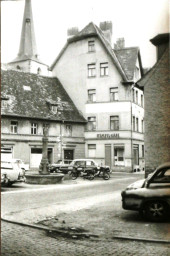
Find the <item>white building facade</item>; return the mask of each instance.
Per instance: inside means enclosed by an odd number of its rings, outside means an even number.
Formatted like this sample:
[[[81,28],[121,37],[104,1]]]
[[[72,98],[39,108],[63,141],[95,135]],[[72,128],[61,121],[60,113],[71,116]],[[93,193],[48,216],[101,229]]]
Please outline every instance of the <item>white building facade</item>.
[[[101,24],[103,31],[95,25],[91,23],[75,35],[69,39],[59,55],[51,67],[52,75],[58,77],[66,90],[77,107],[83,114],[88,121],[85,132],[85,154],[87,158],[94,158],[97,162],[111,166],[112,170],[131,171],[139,168],[144,169],[144,110],[143,105],[144,100],[143,91],[135,86],[135,82],[142,76],[142,67],[140,57],[139,49],[136,47],[113,50],[107,36],[112,32],[110,23],[105,22]]]

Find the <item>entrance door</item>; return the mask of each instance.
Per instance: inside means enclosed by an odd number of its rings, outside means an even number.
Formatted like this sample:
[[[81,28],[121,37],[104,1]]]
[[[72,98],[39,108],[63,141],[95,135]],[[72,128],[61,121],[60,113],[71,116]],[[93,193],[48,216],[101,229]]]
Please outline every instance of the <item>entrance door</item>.
[[[107,165],[111,167],[111,144],[106,144],[105,147],[105,165]]]
[[[73,159],[73,150],[66,150],[65,148],[64,153],[64,163],[70,163]]]
[[[133,150],[134,162],[134,166],[138,165],[137,166],[140,164],[139,163],[139,146],[137,145],[133,145]]]

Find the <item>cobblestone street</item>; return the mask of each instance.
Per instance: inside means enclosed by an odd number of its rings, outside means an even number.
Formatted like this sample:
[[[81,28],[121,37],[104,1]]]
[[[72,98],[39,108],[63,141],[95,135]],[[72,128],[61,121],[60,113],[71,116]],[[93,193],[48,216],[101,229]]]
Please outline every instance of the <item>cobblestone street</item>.
[[[25,227],[8,223],[2,221],[2,225],[1,227],[2,231],[1,252],[1,256],[41,256],[39,255],[46,256],[48,255],[53,256],[68,256],[105,256],[109,255],[120,256],[149,256],[170,256],[170,245],[154,243],[148,243],[127,241],[123,240],[101,241],[89,241],[88,239],[80,240],[74,240],[59,238],[61,237],[53,238],[49,237],[45,231],[43,231],[27,227]]]
[[[44,187],[46,186],[39,187],[22,184],[12,188],[4,189],[1,195],[2,199],[2,218],[14,222],[10,223],[2,220],[1,229],[1,256],[49,256],[65,256],[69,255],[76,256],[106,256],[104,255],[124,256],[128,255],[135,256],[153,256],[170,256],[170,243],[165,242],[170,240],[170,223],[152,223],[145,220],[136,212],[122,210],[120,191],[131,182],[142,177],[134,175],[132,177],[115,174],[109,181],[94,180],[89,182],[79,179],[75,182],[70,181],[54,186]],[[15,224],[15,221],[21,222],[21,225]],[[36,225],[38,228],[29,226],[30,224]],[[22,223],[28,224],[24,227]]]

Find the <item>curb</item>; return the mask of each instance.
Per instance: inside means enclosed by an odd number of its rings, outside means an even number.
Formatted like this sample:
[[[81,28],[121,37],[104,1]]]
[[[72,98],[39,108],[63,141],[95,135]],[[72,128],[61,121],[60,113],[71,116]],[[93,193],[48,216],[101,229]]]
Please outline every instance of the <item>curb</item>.
[[[2,218],[0,219],[5,222],[14,224],[18,225],[23,226],[34,228],[40,230],[48,231],[51,232],[55,232],[61,235],[65,234],[65,233],[56,229],[52,229],[51,227],[51,229],[46,227],[41,227],[37,225],[33,224],[28,224],[19,222],[6,219]],[[170,240],[164,240],[150,239],[140,238],[124,236],[113,236],[112,239],[116,239],[125,240],[141,242],[146,242],[159,243],[170,244]],[[99,237],[96,235],[89,234],[89,236],[94,236]]]

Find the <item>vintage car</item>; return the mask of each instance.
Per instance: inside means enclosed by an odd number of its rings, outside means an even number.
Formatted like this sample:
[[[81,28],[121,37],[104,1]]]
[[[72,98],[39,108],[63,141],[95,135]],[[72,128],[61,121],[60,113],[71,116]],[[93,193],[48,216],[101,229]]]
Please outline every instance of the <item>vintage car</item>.
[[[50,173],[60,172],[67,173],[68,169],[69,163],[64,163],[64,161],[60,160],[58,160],[57,163],[50,164],[49,167]]]
[[[25,164],[23,160],[19,159],[12,159],[10,160],[18,164],[22,170],[23,169],[24,171],[28,171],[29,169],[29,164]]]
[[[1,164],[1,185],[10,186],[14,183],[20,181],[24,181],[24,175],[23,170],[16,162],[12,161],[2,161]]]
[[[89,171],[94,174],[93,175],[94,177],[96,176],[101,177],[105,179],[109,179],[110,177],[110,167],[108,166],[101,166],[92,159],[74,159],[70,164],[68,167],[68,171],[72,171],[77,170],[83,172]]]
[[[161,165],[152,173],[146,179],[140,180],[130,185],[121,193],[122,197],[122,207],[126,210],[133,210],[138,211],[148,219],[154,221],[161,221],[167,219],[170,215],[170,162]]]

